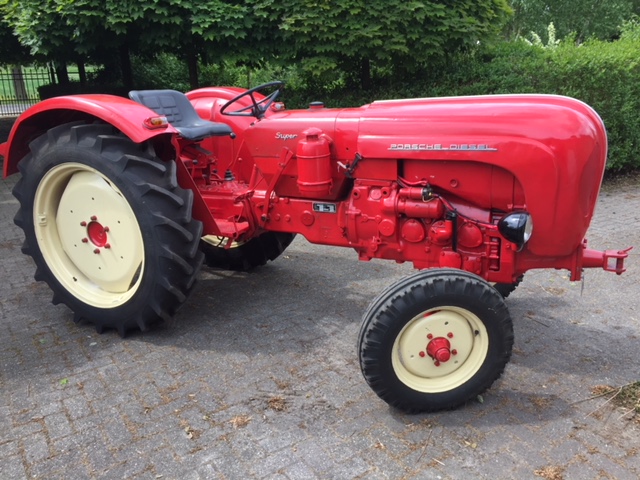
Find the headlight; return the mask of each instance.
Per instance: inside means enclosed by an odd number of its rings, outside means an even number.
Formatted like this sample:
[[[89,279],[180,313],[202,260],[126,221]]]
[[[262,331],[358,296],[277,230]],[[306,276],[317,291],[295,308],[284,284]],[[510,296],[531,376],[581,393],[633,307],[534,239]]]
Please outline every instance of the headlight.
[[[521,248],[531,238],[533,227],[531,215],[526,212],[514,212],[503,217],[498,223],[498,229],[504,238],[516,244]]]

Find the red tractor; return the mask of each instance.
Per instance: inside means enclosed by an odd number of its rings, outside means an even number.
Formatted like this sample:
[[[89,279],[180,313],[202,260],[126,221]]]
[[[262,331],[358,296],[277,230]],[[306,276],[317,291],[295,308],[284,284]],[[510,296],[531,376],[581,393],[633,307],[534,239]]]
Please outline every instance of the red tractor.
[[[53,303],[65,303],[74,313],[74,320],[91,322],[98,330],[115,329],[123,336],[129,329],[145,329],[172,316],[192,289],[202,263],[224,269],[248,270],[278,257],[298,233],[311,242],[353,248],[363,261],[379,258],[412,263],[419,271],[384,290],[366,310],[357,344],[363,376],[378,396],[395,407],[410,412],[452,408],[484,392],[502,373],[512,351],[514,327],[504,300],[530,268],[568,269],[571,280],[580,280],[584,268],[601,268],[621,275],[628,251],[599,251],[588,248],[584,236],[592,218],[606,162],[607,140],[603,123],[591,108],[575,99],[557,96],[519,95],[379,101],[357,108],[331,109],[316,101],[303,110],[287,110],[279,100],[283,82],[273,82],[247,90],[236,88],[203,88],[184,94],[170,90],[132,91],[129,99],[105,95],[81,95],[48,99],[30,108],[17,121],[7,142],[1,145],[5,176],[22,173],[13,192],[21,205],[14,221],[26,234],[23,249],[36,263],[35,279],[45,281],[53,291]]]

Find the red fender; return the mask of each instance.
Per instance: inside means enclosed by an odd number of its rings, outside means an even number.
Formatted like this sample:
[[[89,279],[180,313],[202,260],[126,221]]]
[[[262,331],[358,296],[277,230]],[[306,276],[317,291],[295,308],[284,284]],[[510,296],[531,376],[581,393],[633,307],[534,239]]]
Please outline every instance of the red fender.
[[[144,120],[157,114],[146,107],[126,98],[110,95],[96,94],[94,95],[78,95],[57,97],[45,100],[26,110],[17,120],[12,129],[7,142],[0,145],[0,155],[4,156],[4,178],[17,172],[17,164],[28,152],[28,144],[34,139],[53,127],[61,124],[78,120],[91,120],[99,119],[114,126],[136,143],[141,143],[159,135],[177,133],[175,129],[168,124],[165,128],[150,130],[143,125]]]

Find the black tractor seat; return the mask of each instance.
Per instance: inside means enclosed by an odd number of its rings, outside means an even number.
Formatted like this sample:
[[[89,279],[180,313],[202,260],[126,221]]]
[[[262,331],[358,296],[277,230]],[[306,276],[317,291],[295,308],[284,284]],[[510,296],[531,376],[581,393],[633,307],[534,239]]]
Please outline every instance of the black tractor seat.
[[[235,136],[232,130],[227,124],[208,121],[201,118],[187,97],[182,92],[166,89],[168,90],[142,90],[129,92],[129,98],[149,108],[158,114],[166,117],[169,124],[173,126],[183,138],[195,141],[201,140],[210,136]]]

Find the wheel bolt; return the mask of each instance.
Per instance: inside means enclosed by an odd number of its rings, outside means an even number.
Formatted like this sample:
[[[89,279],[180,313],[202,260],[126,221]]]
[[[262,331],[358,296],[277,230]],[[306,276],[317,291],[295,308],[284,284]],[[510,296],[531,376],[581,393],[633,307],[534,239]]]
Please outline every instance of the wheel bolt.
[[[104,232],[109,232],[110,230],[108,226],[104,226],[103,228]]]
[[[93,253],[96,254],[100,254],[100,250],[97,248],[95,249],[94,249]]]
[[[440,363],[441,362],[438,361],[434,362],[434,365],[437,367],[441,366],[440,365]]]
[[[88,243],[88,238],[82,238],[82,243]]]
[[[452,338],[454,337],[453,333],[449,332],[447,335],[448,338]]]
[[[87,222],[85,221],[83,221],[79,224],[84,227],[87,226]]]
[[[104,246],[105,249],[110,249],[111,247],[109,243],[106,243]]]
[[[96,221],[97,220],[97,216],[94,215],[89,218],[93,221]]]
[[[451,350],[451,354],[453,355],[457,355],[457,353],[458,353],[456,349],[452,349],[454,350]]]
[[[427,339],[432,339],[433,337],[433,335],[432,334],[428,334],[427,337]]]
[[[419,354],[420,357],[425,357],[426,355],[424,351],[420,351]]]

